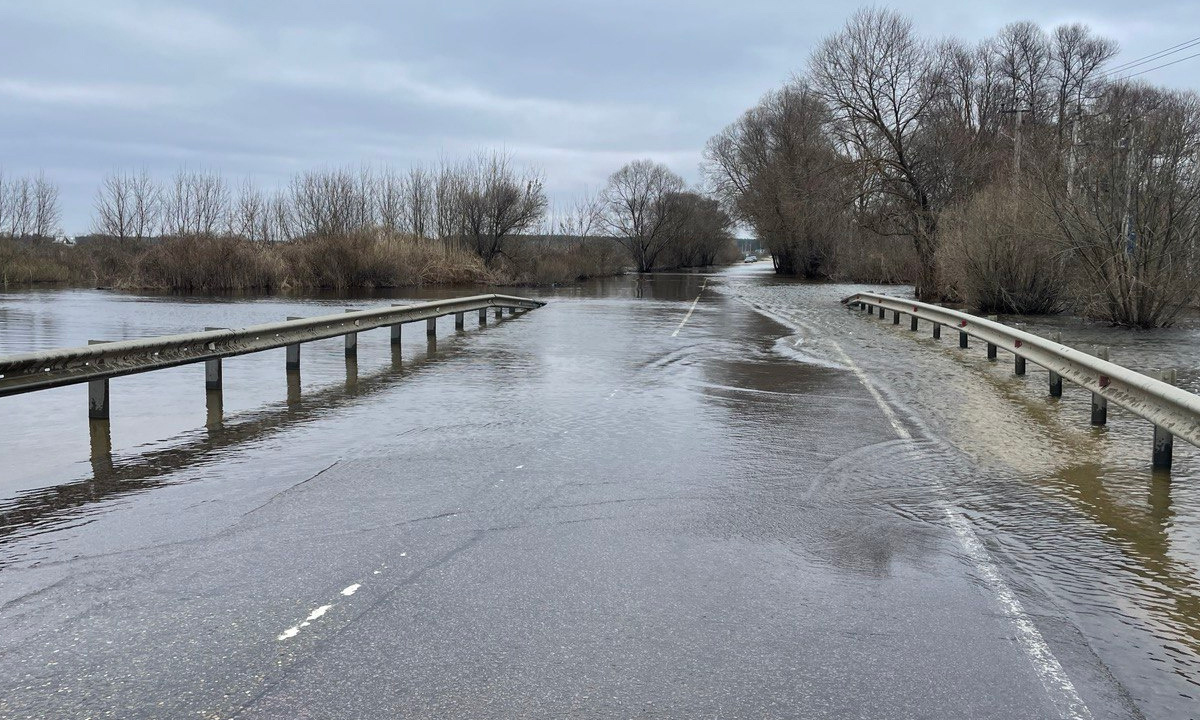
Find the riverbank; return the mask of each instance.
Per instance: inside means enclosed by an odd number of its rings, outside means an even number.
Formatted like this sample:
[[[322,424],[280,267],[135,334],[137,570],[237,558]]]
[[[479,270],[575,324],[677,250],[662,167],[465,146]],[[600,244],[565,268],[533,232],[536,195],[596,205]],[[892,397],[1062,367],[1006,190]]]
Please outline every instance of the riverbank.
[[[130,290],[216,291],[339,290],[442,285],[549,285],[623,274],[629,257],[617,243],[603,238],[515,238],[493,264],[485,264],[475,253],[450,242],[370,233],[360,233],[273,243],[255,242],[236,236],[186,236],[149,241],[95,238],[73,246],[54,243],[0,240],[0,284],[5,286],[51,284],[72,287],[105,287]]]

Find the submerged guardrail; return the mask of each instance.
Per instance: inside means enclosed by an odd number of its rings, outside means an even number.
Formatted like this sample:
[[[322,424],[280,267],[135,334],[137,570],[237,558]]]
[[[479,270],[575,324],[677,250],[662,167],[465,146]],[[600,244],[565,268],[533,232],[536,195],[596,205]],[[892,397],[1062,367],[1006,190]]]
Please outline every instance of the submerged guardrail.
[[[199,362],[206,362],[205,385],[210,390],[222,389],[222,358],[287,347],[286,370],[299,372],[301,343],[344,336],[346,356],[357,355],[357,333],[390,326],[393,347],[401,344],[401,325],[426,320],[428,338],[436,337],[436,319],[454,314],[456,329],[464,329],[465,313],[477,311],[480,325],[487,324],[486,312],[491,308],[499,319],[506,308],[511,314],[544,306],[542,301],[506,295],[491,294],[364,310],[348,310],[342,314],[300,318],[237,329],[209,328],[202,332],[116,341],[90,341],[88,346],[40,351],[0,357],[0,397],[86,382],[89,386],[89,417],[100,420],[109,418],[109,379]]]
[[[960,348],[968,348],[968,338],[974,337],[987,343],[988,358],[994,361],[1000,348],[1014,354],[1014,374],[1024,375],[1027,360],[1049,371],[1049,394],[1060,397],[1064,379],[1092,392],[1092,425],[1104,425],[1107,421],[1107,405],[1110,401],[1151,422],[1155,427],[1152,462],[1155,467],[1170,467],[1172,460],[1173,437],[1178,436],[1193,445],[1200,446],[1200,397],[1174,386],[1175,370],[1166,370],[1156,379],[1052,340],[1007,326],[1002,323],[935,305],[874,293],[857,293],[842,300],[844,304],[860,307],[873,315],[876,309],[881,319],[889,309],[893,314],[893,324],[899,324],[902,315],[910,316],[910,330],[917,331],[919,319],[932,323],[933,338],[940,338],[942,326],[958,330]]]

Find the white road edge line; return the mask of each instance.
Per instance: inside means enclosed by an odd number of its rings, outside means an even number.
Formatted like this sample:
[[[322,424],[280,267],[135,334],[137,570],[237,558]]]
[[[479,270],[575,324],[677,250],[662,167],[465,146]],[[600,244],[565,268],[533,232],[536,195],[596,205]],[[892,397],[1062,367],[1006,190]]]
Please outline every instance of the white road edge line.
[[[959,541],[979,576],[994,594],[1004,613],[1016,626],[1018,643],[1029,657],[1045,689],[1066,718],[1073,720],[1092,720],[1093,716],[1060,663],[1015,594],[1003,579],[989,553],[969,522],[959,510],[942,501],[942,508]],[[835,340],[832,345],[877,403],[901,439],[910,440],[912,436],[900,423],[896,414],[860,368]]]
[[[676,337],[691,316],[707,284],[707,279],[705,279],[698,294],[691,305],[688,311],[678,326],[672,334],[671,337]]]

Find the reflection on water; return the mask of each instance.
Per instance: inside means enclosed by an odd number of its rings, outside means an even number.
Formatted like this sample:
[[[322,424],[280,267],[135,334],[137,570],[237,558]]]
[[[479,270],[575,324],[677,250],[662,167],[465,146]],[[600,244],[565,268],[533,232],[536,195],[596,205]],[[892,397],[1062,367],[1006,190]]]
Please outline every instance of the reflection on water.
[[[802,325],[796,335],[768,320],[703,304],[679,341],[648,348],[607,349],[602,364],[594,347],[647,318],[647,306],[662,311],[653,321],[671,329],[698,293],[704,277],[686,273],[610,279],[550,290],[499,289],[503,292],[580,301],[573,328],[586,327],[568,348],[529,353],[537,369],[504,368],[546,418],[578,433],[629,425],[629,418],[597,404],[577,418],[551,401],[554,373],[599,363],[616,394],[638,373],[664,379],[640,390],[654,392],[684,439],[697,429],[742,448],[785,447],[828,464],[801,491],[778,454],[746,452],[726,472],[738,479],[725,506],[754,517],[753,531],[777,537],[844,569],[884,576],[896,562],[917,561],[937,539],[931,493],[942,492],[969,514],[1017,586],[1045,594],[1077,627],[1149,714],[1182,715],[1200,680],[1200,453],[1179,446],[1174,477],[1149,471],[1147,424],[1114,410],[1107,430],[1088,427],[1088,396],[1068,387],[1062,400],[1047,400],[1045,374],[1032,367],[1026,379],[1012,377],[1011,363],[987,363],[978,348],[960,354],[949,337],[941,342],[845,311],[836,300],[862,287],[782,283],[735,271],[709,283],[706,293],[726,290]],[[305,351],[301,372],[285,372],[282,354],[258,353],[227,364],[224,391],[204,391],[202,371],[162,371],[114,383],[114,421],[87,421],[79,392],[45,393],[57,421],[23,398],[1,399],[0,438],[7,438],[0,481],[0,545],[87,521],[120,498],[190,478],[182,471],[216,465],[246,446],[331,417],[371,400],[451,359],[468,357],[479,340],[454,332],[448,317],[439,341],[427,342],[423,325],[409,326],[402,349],[389,345],[386,333],[360,337],[359,356],[345,357],[338,339]],[[288,316],[341,312],[348,298],[137,296],[86,290],[0,294],[0,353],[78,344],[90,337],[133,337],[191,330],[208,325],[242,326]],[[1152,333],[1115,330],[1061,318],[1031,321],[1025,327],[1041,334],[1060,331],[1068,344],[1108,344],[1114,361],[1136,368],[1178,366],[1184,386],[1200,381],[1200,331],[1187,326]],[[856,416],[878,420],[877,409],[827,344],[834,337],[916,423],[919,442],[874,444],[870,433],[845,437]],[[424,300],[493,290],[434,288],[359,295],[362,305],[394,299]],[[849,531],[820,514],[890,512]],[[703,397],[701,404],[724,424],[716,429],[677,395],[680,387]],[[790,517],[800,505],[814,522],[797,530]],[[713,517],[710,532],[748,532],[747,526],[727,527]],[[450,406],[438,409],[443,423],[458,419]],[[491,359],[511,354],[513,346],[499,345]],[[464,425],[496,418],[460,418]]]
[[[0,541],[40,534],[87,517],[91,506],[116,497],[169,483],[174,473],[184,468],[200,467],[221,460],[224,451],[317,420],[348,405],[366,401],[405,378],[421,372],[440,359],[449,358],[466,351],[462,345],[438,353],[435,342],[430,342],[423,358],[404,362],[396,351],[389,367],[359,377],[356,358],[346,357],[346,383],[303,393],[300,372],[287,372],[287,399],[228,419],[221,414],[222,391],[207,390],[208,412],[205,427],[182,434],[174,444],[160,450],[112,454],[111,421],[89,420],[91,477],[18,493],[15,497],[0,500]],[[5,562],[0,555],[0,568]]]
[[[73,401],[60,399],[80,386],[0,400],[17,411],[0,416],[0,435],[16,439],[4,454],[0,486],[0,543],[83,521],[103,501],[172,482],[178,471],[220,461],[231,449],[338,412],[344,406],[366,400],[441,359],[458,356],[469,347],[453,340],[469,336],[469,330],[452,332],[453,317],[439,319],[439,330],[449,341],[426,336],[424,322],[406,325],[404,347],[361,336],[359,354],[347,355],[305,346],[301,371],[282,372],[282,363],[261,352],[226,362],[223,390],[203,389],[203,426],[198,415],[171,412],[178,398],[191,395],[193,388],[179,381],[179,369],[143,374],[114,381],[114,418],[111,422],[68,417]],[[200,297],[168,294],[136,294],[71,290],[12,292],[0,295],[0,354],[80,344],[87,336],[124,338],[184,332],[207,326],[238,327],[281,318],[341,312],[350,300],[362,300],[364,306],[388,300],[421,301],[489,292],[543,296],[677,300],[692,299],[701,281],[695,274],[680,273],[641,277],[609,278],[560,289],[469,287],[412,288],[304,298],[234,295]],[[283,402],[271,400],[254,391],[284,376]],[[62,422],[25,422],[20,414],[42,415],[42,398],[50,410],[64,415]],[[88,475],[82,478],[69,459],[77,447],[86,461]],[[137,433],[134,442],[126,440],[114,451],[114,433]],[[510,322],[513,316],[481,319],[481,325]],[[373,368],[365,372],[360,366],[360,354]],[[87,437],[80,436],[83,423],[88,422]],[[60,452],[44,451],[58,445]]]

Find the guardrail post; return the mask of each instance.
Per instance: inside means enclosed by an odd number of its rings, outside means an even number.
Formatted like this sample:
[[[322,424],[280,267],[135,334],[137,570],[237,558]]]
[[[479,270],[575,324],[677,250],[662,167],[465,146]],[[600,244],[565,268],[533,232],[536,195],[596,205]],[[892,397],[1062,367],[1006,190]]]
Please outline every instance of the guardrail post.
[[[900,323],[900,319],[901,313],[898,311],[893,311],[893,325],[897,325]]]
[[[427,337],[432,338],[436,337],[436,318],[428,318],[426,322],[426,331]]]
[[[965,331],[959,330],[959,348],[963,349],[967,349],[969,346],[969,336]]]
[[[995,344],[988,342],[986,347],[987,351],[987,359],[994,362],[997,358],[997,348]],[[994,315],[988,315],[987,319],[994,322],[998,322],[998,316]]]
[[[1014,375],[1022,376],[1026,374],[1026,360],[1023,356],[1015,355],[1014,366]]]
[[[1093,391],[1091,405],[1091,424],[1094,426],[1101,426],[1106,424],[1107,420],[1107,399]],[[1095,356],[1103,360],[1108,360],[1109,350],[1107,347],[1097,347]]]
[[[345,335],[345,355],[348,357],[356,357],[357,353],[357,344],[358,332],[350,332]],[[347,313],[357,312],[355,309],[345,309],[346,314]]]
[[[222,365],[221,358],[213,358],[205,361],[205,384],[206,390],[222,390]],[[212,327],[205,327],[206,331],[220,330],[226,328]]]
[[[480,326],[487,325],[487,312],[486,308],[478,309],[478,322]]]
[[[498,306],[494,310],[494,317],[497,319],[501,319],[503,315],[503,308]]]
[[[395,348],[399,348],[402,343],[402,323],[395,323],[390,326],[390,344]]]
[[[1173,445],[1173,435],[1166,429],[1156,425],[1154,431],[1152,465],[1156,468],[1170,468],[1172,463]],[[1176,369],[1168,369],[1160,372],[1159,379],[1173,386],[1176,382]]]
[[[286,345],[286,370],[290,373],[300,371],[300,343]],[[285,319],[289,321],[303,319],[302,317],[294,316],[289,316]]]
[[[1061,377],[1057,372],[1049,371],[1049,392],[1051,397],[1061,397],[1062,393],[1062,381]],[[1051,338],[1053,342],[1061,343],[1061,333],[1057,333]]]
[[[910,316],[910,331],[914,331],[914,332],[918,330],[918,316],[914,314]]]
[[[878,315],[880,319],[884,319],[885,315],[885,308],[881,305],[879,306],[878,307]]]
[[[93,380],[88,382],[88,403],[90,419],[107,420],[110,416],[110,410],[109,379]],[[88,345],[103,344],[112,341],[94,340],[88,340]]]
[[[465,312],[455,313],[455,330],[463,330],[465,326]]]
[[[934,321],[932,331],[932,337],[936,340],[940,340],[941,336],[941,331],[942,327],[941,323],[935,322]]]

